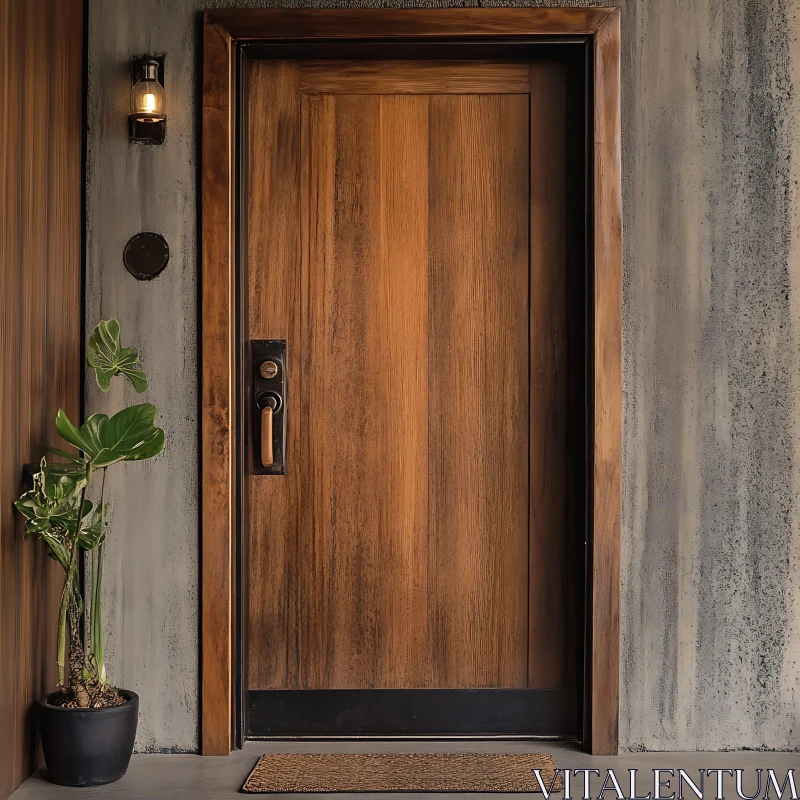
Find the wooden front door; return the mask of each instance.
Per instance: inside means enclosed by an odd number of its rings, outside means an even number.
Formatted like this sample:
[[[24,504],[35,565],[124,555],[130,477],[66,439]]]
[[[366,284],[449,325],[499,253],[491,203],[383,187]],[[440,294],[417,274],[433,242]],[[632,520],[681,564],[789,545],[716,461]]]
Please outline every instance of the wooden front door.
[[[505,732],[507,705],[521,714],[515,732],[577,733],[582,565],[569,510],[570,432],[570,411],[582,407],[569,394],[579,388],[570,365],[570,311],[567,72],[552,62],[412,61],[252,61],[244,65],[242,261],[245,267],[245,337],[251,345],[246,382],[257,386],[264,340],[279,348],[271,359],[285,380],[273,409],[245,389],[247,437],[243,547],[244,677],[250,735],[293,732],[355,733],[462,732],[471,708],[480,733]],[[368,711],[385,705],[380,724]],[[267,436],[269,455],[257,444]]]

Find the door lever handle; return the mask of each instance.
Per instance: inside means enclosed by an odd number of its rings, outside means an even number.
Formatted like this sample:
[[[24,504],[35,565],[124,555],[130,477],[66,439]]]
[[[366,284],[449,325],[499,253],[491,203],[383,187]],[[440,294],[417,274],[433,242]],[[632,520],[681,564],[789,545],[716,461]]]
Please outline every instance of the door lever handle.
[[[273,392],[268,392],[258,397],[258,404],[261,419],[260,428],[260,457],[262,467],[266,468],[274,466],[273,441],[273,425],[274,415],[281,409],[281,397]]]
[[[273,408],[267,404],[261,411],[261,434],[260,438],[261,446],[261,461],[262,467],[271,467],[273,464],[273,424]]]

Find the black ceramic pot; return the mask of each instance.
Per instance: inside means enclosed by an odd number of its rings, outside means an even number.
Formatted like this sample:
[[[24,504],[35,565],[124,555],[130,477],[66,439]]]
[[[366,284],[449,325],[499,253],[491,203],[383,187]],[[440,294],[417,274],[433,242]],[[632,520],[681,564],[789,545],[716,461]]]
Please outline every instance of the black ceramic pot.
[[[38,702],[40,736],[49,779],[53,783],[69,786],[95,786],[117,781],[125,775],[133,750],[138,719],[139,696],[132,691],[118,690],[129,702],[118,706],[94,709],[70,709],[52,705],[48,702],[59,695],[55,693]]]

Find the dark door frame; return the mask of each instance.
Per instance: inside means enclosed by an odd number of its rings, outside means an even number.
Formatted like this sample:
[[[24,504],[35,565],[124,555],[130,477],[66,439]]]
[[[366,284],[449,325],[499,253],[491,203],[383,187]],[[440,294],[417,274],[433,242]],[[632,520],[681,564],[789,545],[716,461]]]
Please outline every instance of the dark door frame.
[[[587,547],[586,694],[583,736],[584,749],[595,754],[615,754],[618,744],[619,658],[619,563],[621,499],[621,258],[620,13],[612,8],[519,9],[327,10],[258,9],[206,11],[204,16],[201,175],[201,505],[202,576],[201,744],[203,755],[229,754],[236,740],[237,715],[236,534],[240,501],[238,484],[237,377],[236,182],[237,45],[252,41],[385,40],[444,38],[463,41],[515,39],[522,37],[586,37],[592,52],[591,144],[591,247],[592,295],[589,300],[591,370]]]

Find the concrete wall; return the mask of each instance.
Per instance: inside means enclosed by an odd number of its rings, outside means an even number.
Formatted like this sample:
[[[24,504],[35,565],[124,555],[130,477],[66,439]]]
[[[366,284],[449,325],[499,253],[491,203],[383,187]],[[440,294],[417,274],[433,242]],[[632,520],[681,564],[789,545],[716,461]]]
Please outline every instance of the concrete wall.
[[[799,112],[800,20],[793,0],[623,0],[623,132],[625,239],[624,300],[624,447],[621,744],[626,749],[800,749],[800,549],[798,389],[800,341],[800,286]],[[168,437],[166,452],[152,464],[132,465],[114,474],[110,489],[117,497],[108,573],[111,676],[142,694],[140,750],[194,750],[198,742],[197,219],[197,13],[203,0],[90,0],[87,328],[102,316],[118,315],[127,338],[139,343]],[[125,128],[129,57],[146,51],[165,52],[170,129],[163,148],[130,147]],[[143,228],[161,232],[170,243],[173,260],[154,283],[138,283],[121,268],[121,250],[128,237]],[[106,399],[89,387],[89,410],[105,409]]]

